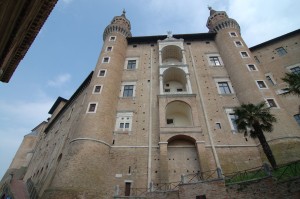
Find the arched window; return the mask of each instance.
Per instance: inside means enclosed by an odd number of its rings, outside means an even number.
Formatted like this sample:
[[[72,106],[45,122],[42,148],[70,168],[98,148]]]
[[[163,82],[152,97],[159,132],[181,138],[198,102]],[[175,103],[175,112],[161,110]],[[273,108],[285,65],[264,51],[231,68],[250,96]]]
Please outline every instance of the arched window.
[[[166,107],[166,124],[171,126],[184,127],[191,126],[193,125],[191,109],[190,105],[182,101],[172,101],[174,102],[170,102]]]

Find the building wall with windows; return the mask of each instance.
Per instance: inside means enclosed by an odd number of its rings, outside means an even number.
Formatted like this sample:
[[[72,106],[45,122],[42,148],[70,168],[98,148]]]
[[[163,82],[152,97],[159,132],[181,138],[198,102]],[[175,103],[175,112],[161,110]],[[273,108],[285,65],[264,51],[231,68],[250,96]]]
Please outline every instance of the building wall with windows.
[[[53,114],[49,121],[45,130],[39,134],[39,140],[24,179],[32,181],[40,198],[61,198],[84,197],[91,198],[119,196],[130,196],[135,188],[149,189],[154,185],[165,183],[180,181],[182,176],[219,169],[225,174],[260,166],[267,161],[258,141],[237,132],[233,108],[243,103],[256,103],[264,101],[271,107],[271,111],[278,119],[273,132],[266,135],[279,165],[299,159],[300,127],[298,123],[299,105],[299,96],[282,96],[277,90],[285,87],[280,78],[289,70],[297,71],[297,65],[300,61],[299,54],[299,30],[248,49],[240,34],[240,27],[234,19],[230,19],[225,12],[211,10],[207,25],[209,33],[177,35],[163,35],[140,37],[131,37],[131,25],[124,12],[121,16],[116,16],[103,32],[104,43],[95,69],[83,83],[69,100],[59,99],[50,110]]]

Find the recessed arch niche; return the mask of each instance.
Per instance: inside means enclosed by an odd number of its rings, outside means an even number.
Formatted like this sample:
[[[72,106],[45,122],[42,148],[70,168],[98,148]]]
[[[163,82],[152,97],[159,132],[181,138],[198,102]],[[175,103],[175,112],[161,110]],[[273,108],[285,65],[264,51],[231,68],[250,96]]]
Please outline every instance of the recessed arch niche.
[[[190,105],[185,102],[177,100],[175,101],[173,101],[167,104],[166,109],[166,121],[167,125],[170,125],[178,127],[188,127],[193,125],[192,113]]]

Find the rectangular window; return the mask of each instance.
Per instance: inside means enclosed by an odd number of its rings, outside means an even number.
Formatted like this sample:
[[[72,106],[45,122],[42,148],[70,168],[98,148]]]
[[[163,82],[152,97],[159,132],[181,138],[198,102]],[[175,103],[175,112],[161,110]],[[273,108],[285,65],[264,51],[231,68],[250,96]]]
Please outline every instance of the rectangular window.
[[[262,80],[257,80],[256,82],[258,87],[261,89],[267,89],[267,87],[264,81]]]
[[[255,65],[253,64],[247,64],[247,66],[250,72],[251,71],[257,71],[257,69]]]
[[[300,127],[300,114],[296,114],[295,116],[294,114],[294,118]]]
[[[106,70],[100,70],[98,76],[103,77],[106,75]]]
[[[220,122],[216,122],[215,125],[216,129],[221,129],[221,123]]]
[[[240,53],[243,59],[244,58],[248,58],[249,56],[247,52],[240,52]]]
[[[295,74],[300,74],[300,66],[298,66],[290,68],[290,71]]]
[[[115,41],[116,40],[116,36],[110,36],[109,41]]]
[[[93,92],[94,94],[98,94],[101,93],[102,86],[100,85],[95,85],[94,88]]]
[[[120,97],[135,97],[135,94],[136,82],[123,82],[122,85],[121,91],[120,93]]]
[[[137,69],[138,67],[139,61],[139,57],[128,57],[130,58],[126,58],[124,65],[124,69],[131,70]]]
[[[131,183],[129,182],[125,182],[125,196],[130,196],[131,187]]]
[[[112,50],[113,47],[112,46],[108,46],[106,49],[107,52],[113,51]]]
[[[218,82],[218,83],[220,94],[230,94],[231,92],[230,88],[228,84],[228,82]]]
[[[132,122],[133,112],[121,112],[117,113],[115,129],[117,131],[131,131],[132,127],[130,126],[132,126]]]
[[[241,41],[240,41],[235,41],[235,45],[238,47],[244,46],[243,45]]]
[[[109,63],[110,58],[108,57],[104,57],[102,61],[102,63]]]
[[[221,66],[221,64],[219,58],[216,56],[211,56],[209,57],[210,63],[214,66]]]
[[[274,108],[272,107],[277,108],[278,108],[278,107],[274,99],[266,99],[267,104],[268,106]]]
[[[229,33],[231,37],[237,37],[237,36],[236,32],[231,32]]]
[[[97,108],[97,103],[89,103],[87,111],[87,113],[95,113]]]
[[[279,56],[282,56],[288,53],[287,52],[283,47],[280,47],[274,50],[278,51],[277,52]]]
[[[265,75],[267,80],[270,84],[270,85],[274,86],[276,84],[275,80],[274,80],[272,75],[271,74],[267,74]]]
[[[125,85],[124,88],[123,93],[123,97],[133,97],[133,92],[134,86],[132,85]]]
[[[257,56],[254,56],[254,60],[255,59],[257,63],[260,63],[260,61]]]
[[[128,60],[127,67],[127,69],[135,69],[136,67],[136,60]]]
[[[219,67],[223,66],[223,63],[220,55],[216,53],[212,54],[208,54],[206,57],[209,65],[212,66]]]
[[[166,92],[170,92],[170,89],[165,89],[164,91]]]
[[[230,125],[232,132],[236,132],[237,130],[237,126],[236,121],[237,117],[234,113],[233,109],[225,109],[225,111],[227,115]]]
[[[174,120],[172,119],[167,119],[167,124],[174,124]]]
[[[184,90],[180,88],[176,90],[178,91],[176,92],[182,92]]]

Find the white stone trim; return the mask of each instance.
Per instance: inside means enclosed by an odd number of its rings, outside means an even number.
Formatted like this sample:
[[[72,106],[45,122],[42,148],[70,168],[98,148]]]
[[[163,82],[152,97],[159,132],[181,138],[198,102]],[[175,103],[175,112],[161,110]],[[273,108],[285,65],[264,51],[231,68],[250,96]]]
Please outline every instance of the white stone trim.
[[[129,70],[130,71],[138,69],[139,61],[139,57],[129,57],[125,59],[124,68],[125,70]],[[136,65],[135,69],[127,69],[128,61],[130,61],[131,60],[136,60]]]
[[[230,78],[221,78],[215,77],[217,78],[214,78],[215,83],[219,94],[222,95],[230,95],[235,93],[231,83],[229,79]],[[228,85],[231,92],[232,93],[226,93],[228,94],[222,93],[221,92],[221,91],[219,87],[219,83],[218,85],[219,82],[227,82]]]
[[[103,85],[101,84],[97,85],[94,85],[92,94],[101,94],[103,87]],[[97,86],[100,86],[100,91],[99,92],[95,92],[95,90]]]
[[[88,105],[86,112],[87,113],[96,113],[98,105],[98,102],[90,102]],[[93,112],[90,112],[89,109],[91,104],[96,104],[95,109]]]
[[[268,86],[264,80],[255,80],[256,84],[259,89],[269,89]],[[265,88],[261,88],[258,83],[258,81],[262,81],[266,87]]]

